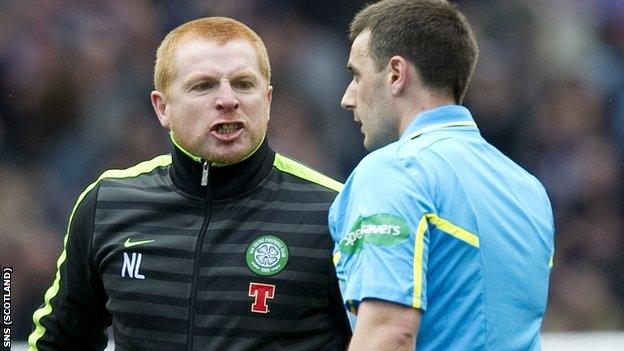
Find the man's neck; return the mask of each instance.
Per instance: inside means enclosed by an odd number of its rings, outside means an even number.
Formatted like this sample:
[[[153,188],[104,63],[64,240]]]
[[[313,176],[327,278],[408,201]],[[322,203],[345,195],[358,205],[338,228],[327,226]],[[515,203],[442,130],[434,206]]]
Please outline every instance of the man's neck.
[[[420,113],[447,105],[456,105],[455,101],[447,96],[441,94],[428,92],[424,92],[418,96],[414,97],[405,103],[401,114],[400,135],[404,132],[411,123]]]

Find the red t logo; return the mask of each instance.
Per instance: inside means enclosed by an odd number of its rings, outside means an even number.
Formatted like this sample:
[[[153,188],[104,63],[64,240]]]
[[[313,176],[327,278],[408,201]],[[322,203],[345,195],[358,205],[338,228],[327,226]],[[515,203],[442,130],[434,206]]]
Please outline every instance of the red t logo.
[[[250,282],[249,287],[248,296],[254,297],[254,302],[251,306],[251,311],[258,313],[268,313],[269,311],[267,304],[267,299],[273,299],[275,291],[275,285],[259,283]]]

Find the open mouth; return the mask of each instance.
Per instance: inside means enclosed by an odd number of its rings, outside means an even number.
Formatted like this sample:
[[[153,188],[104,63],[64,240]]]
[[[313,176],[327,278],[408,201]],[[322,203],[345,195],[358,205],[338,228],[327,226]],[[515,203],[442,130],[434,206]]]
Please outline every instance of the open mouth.
[[[211,129],[211,134],[218,139],[226,141],[237,138],[241,134],[244,127],[243,123],[239,122],[233,122],[229,123],[221,123],[214,125]]]
[[[213,129],[219,134],[224,135],[225,135],[234,133],[243,128],[242,123],[223,123],[218,125]]]

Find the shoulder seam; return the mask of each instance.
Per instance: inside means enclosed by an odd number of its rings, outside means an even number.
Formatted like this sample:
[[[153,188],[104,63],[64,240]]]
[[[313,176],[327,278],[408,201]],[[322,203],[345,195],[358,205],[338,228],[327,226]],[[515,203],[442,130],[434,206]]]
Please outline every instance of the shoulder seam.
[[[151,172],[157,168],[166,166],[171,164],[171,155],[167,154],[163,155],[160,155],[152,159],[141,162],[131,167],[124,169],[115,169],[107,170],[101,174],[101,176],[97,179],[95,183],[105,179],[116,179],[131,178],[139,176],[139,175]]]
[[[287,173],[308,181],[324,187],[337,192],[341,191],[343,187],[343,184],[311,168],[302,164],[301,163],[278,153],[275,153],[275,157],[273,165],[275,167],[280,171]]]

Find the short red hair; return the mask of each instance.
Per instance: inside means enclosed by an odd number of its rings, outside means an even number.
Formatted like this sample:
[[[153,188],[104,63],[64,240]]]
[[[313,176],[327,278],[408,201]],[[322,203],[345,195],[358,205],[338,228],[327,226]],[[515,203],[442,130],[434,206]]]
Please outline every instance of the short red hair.
[[[177,46],[185,40],[192,36],[214,41],[221,45],[231,40],[240,39],[248,41],[254,48],[256,52],[258,60],[258,67],[263,76],[270,82],[271,70],[267,51],[264,43],[260,37],[252,30],[242,23],[233,19],[224,17],[207,17],[194,20],[183,24],[169,32],[162,42],[157,50],[154,71],[154,86],[156,90],[161,92],[166,93],[170,83],[175,78],[176,72],[176,68],[174,64],[174,57]]]

